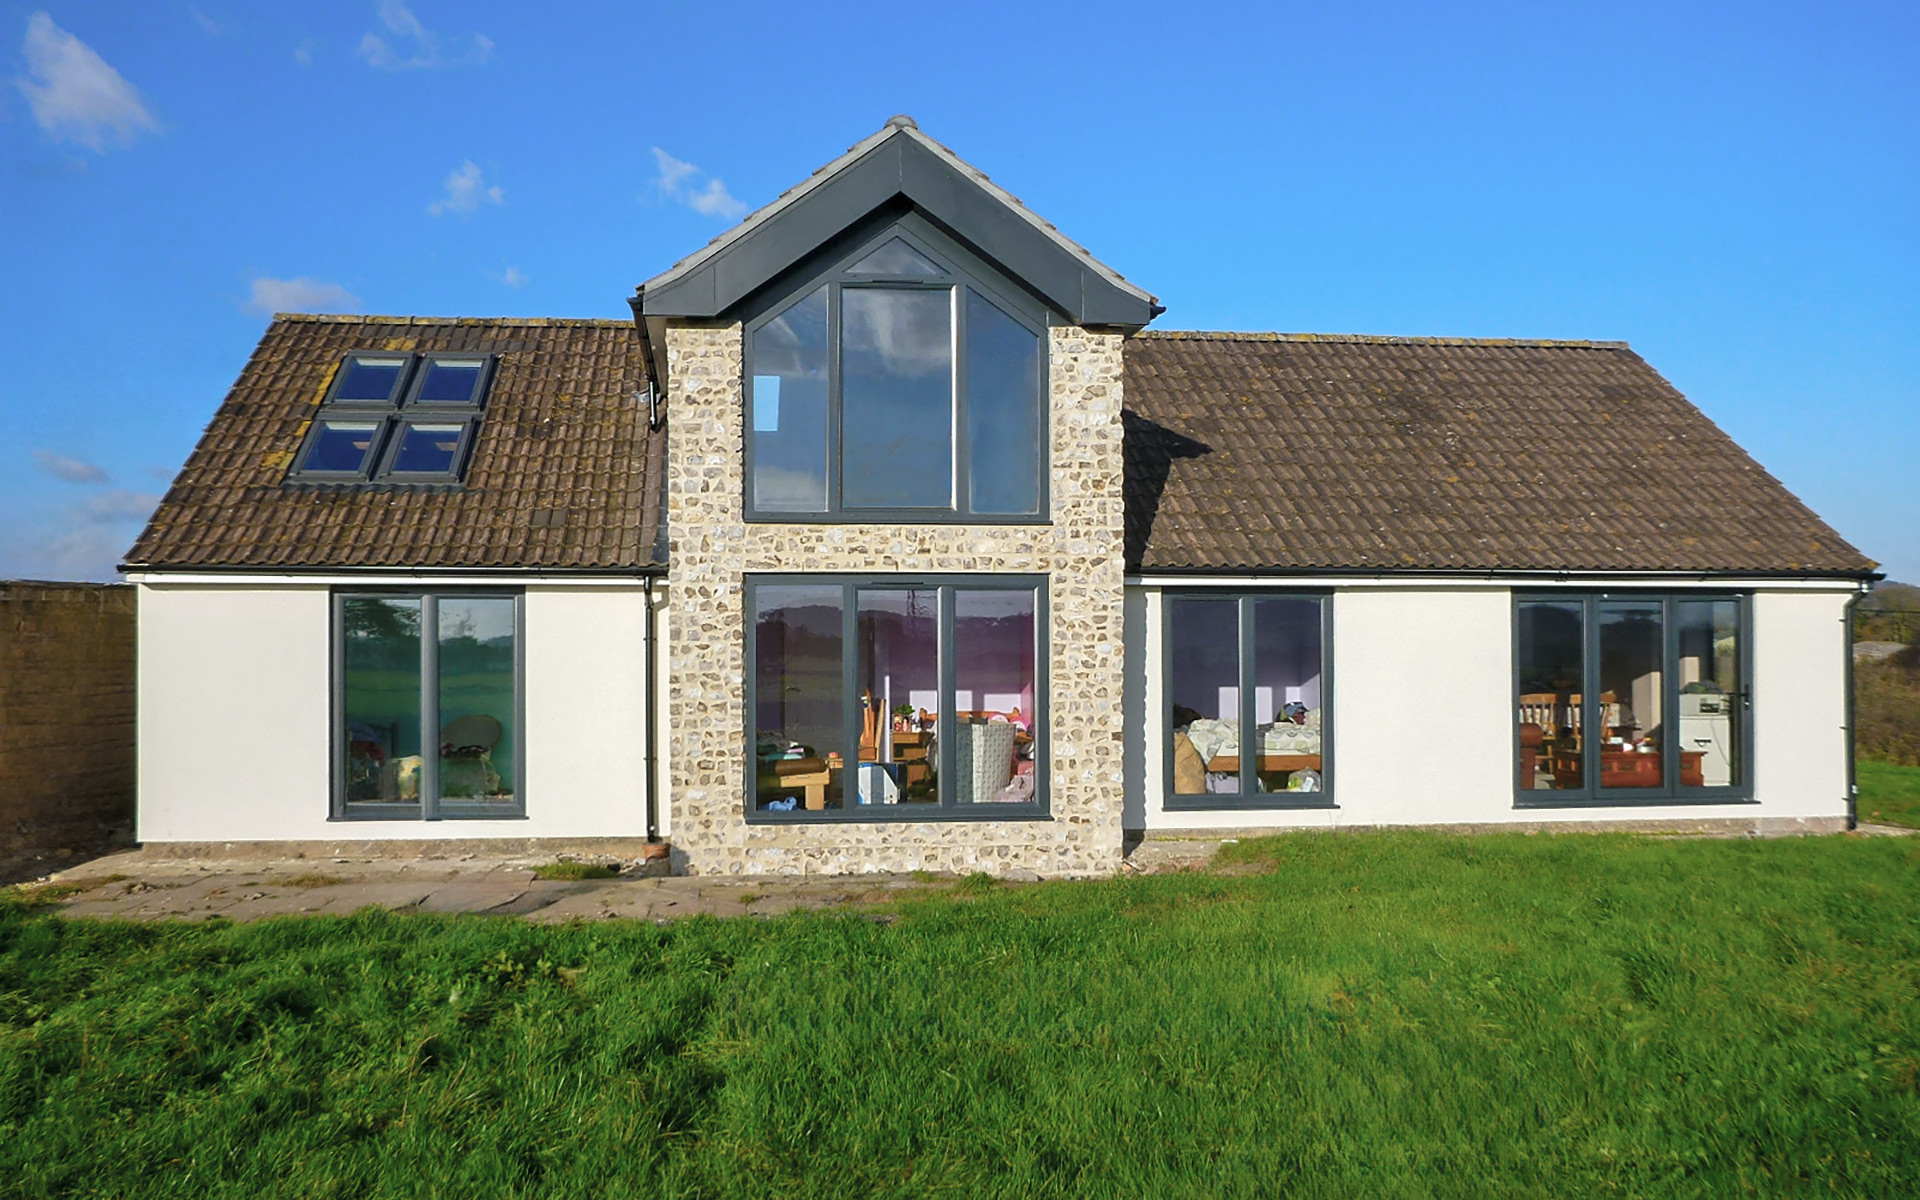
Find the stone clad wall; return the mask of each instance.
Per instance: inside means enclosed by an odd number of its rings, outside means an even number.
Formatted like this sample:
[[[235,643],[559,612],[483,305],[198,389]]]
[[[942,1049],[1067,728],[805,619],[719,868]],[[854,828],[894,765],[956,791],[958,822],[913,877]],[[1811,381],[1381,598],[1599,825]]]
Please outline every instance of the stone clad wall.
[[[924,869],[1002,873],[1023,868],[1051,876],[1117,870],[1122,855],[1122,625],[1123,619],[1122,336],[1068,327],[1050,330],[1052,524],[1043,526],[749,523],[744,520],[742,327],[680,324],[667,330],[670,572],[670,795],[676,855],[689,873],[843,873]],[[750,826],[745,821],[744,573],[781,571],[1035,573],[1049,576],[1051,820]]]
[[[0,582],[0,852],[60,848],[127,834],[133,820],[135,792],[135,598],[132,586],[82,583]]]

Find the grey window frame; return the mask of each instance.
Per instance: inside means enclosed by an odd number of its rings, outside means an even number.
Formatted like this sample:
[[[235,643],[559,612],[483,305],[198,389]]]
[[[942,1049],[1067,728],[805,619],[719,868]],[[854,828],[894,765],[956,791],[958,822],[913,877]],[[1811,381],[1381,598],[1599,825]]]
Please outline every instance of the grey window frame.
[[[744,813],[748,824],[915,823],[1050,820],[1050,626],[1049,577],[1043,574],[822,574],[750,573],[743,578],[742,597],[745,632],[741,754],[744,765]],[[955,804],[949,799],[956,752],[953,737],[936,737],[939,800],[935,804],[857,805],[844,799],[841,810],[759,810],[755,758],[757,698],[757,638],[755,598],[759,586],[839,586],[842,590],[842,627],[843,762],[857,755],[861,722],[858,695],[857,593],[862,589],[923,589],[938,591],[937,647],[941,703],[950,715],[957,674],[953,653],[954,621],[953,591],[994,590],[1032,592],[1035,605],[1035,700],[1031,734],[1034,739],[1035,797],[1033,804]]]
[[[1333,603],[1331,590],[1303,589],[1234,589],[1182,588],[1161,591],[1161,722],[1163,734],[1163,808],[1168,811],[1323,810],[1339,808],[1334,791],[1335,700]],[[1175,784],[1172,673],[1172,632],[1175,606],[1170,601],[1184,598],[1233,600],[1237,602],[1239,718],[1242,739],[1239,747],[1240,792],[1191,796],[1178,795]],[[1316,600],[1320,613],[1321,659],[1321,788],[1315,792],[1263,792],[1256,790],[1257,756],[1248,753],[1255,728],[1255,689],[1247,685],[1254,672],[1254,604],[1260,600]]]
[[[907,213],[854,240],[852,247],[751,306],[742,323],[743,518],[752,523],[815,524],[829,523],[1009,525],[1051,524],[1051,429],[1049,328],[1057,322],[1054,313],[917,214]],[[841,505],[841,291],[849,286],[944,291],[953,296],[954,488],[956,503],[953,508],[848,508]],[[788,307],[820,287],[827,287],[827,505],[823,511],[761,510],[754,506],[753,365],[753,333],[782,315]],[[966,289],[971,288],[1040,339],[1036,512],[1031,514],[975,514],[970,508],[970,449],[967,436]],[[849,267],[896,236],[948,272],[940,280],[921,275],[895,276],[851,273]]]
[[[497,356],[488,352],[429,351],[431,352],[364,350],[347,351],[342,357],[320,405],[314,413],[282,483],[288,485],[311,484],[353,485],[358,484],[454,486],[462,485],[496,372]],[[373,422],[373,442],[363,466],[353,471],[326,471],[303,467],[326,422]],[[417,424],[460,424],[462,428],[453,461],[446,471],[404,472],[393,470],[405,428]],[[344,381],[348,363],[365,358],[406,359],[394,388],[384,400],[342,400],[336,395]],[[480,361],[482,365],[472,399],[464,402],[422,401],[417,398],[433,363],[443,360]]]
[[[526,662],[524,590],[518,589],[369,587],[335,587],[330,598],[329,708],[330,718],[330,821],[351,822],[407,820],[509,820],[526,818],[525,666]],[[420,718],[422,723],[420,800],[416,803],[356,801],[349,812],[345,793],[347,776],[345,633],[345,601],[358,598],[416,598],[422,601],[421,621]],[[438,605],[444,599],[512,599],[514,604],[514,800],[511,804],[465,801],[443,802],[439,795],[439,736]]]
[[[1517,809],[1593,808],[1758,803],[1754,798],[1753,633],[1752,594],[1720,591],[1590,590],[1531,590],[1513,592],[1511,614],[1511,781]],[[1739,619],[1741,688],[1738,694],[1739,783],[1725,787],[1682,787],[1679,782],[1681,762],[1676,735],[1663,730],[1662,785],[1655,788],[1602,788],[1599,783],[1601,738],[1594,736],[1604,707],[1598,702],[1600,662],[1598,607],[1604,601],[1661,602],[1662,619],[1662,710],[1677,727],[1679,704],[1676,603],[1690,601],[1735,601]],[[1519,707],[1520,687],[1520,605],[1527,602],[1580,603],[1582,614],[1582,695],[1595,699],[1582,705],[1582,788],[1554,790],[1522,789]]]

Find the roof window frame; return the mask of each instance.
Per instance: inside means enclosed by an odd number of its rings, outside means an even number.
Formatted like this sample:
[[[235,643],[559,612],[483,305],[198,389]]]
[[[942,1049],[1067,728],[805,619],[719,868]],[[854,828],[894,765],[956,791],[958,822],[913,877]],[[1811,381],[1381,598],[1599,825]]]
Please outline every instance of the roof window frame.
[[[494,380],[499,356],[489,352],[435,351],[391,351],[363,349],[343,353],[289,465],[283,485],[366,485],[462,487]],[[459,440],[451,463],[446,471],[398,471],[395,465],[407,428],[433,424],[460,425]],[[372,444],[359,467],[352,470],[325,470],[304,466],[328,426],[365,422],[373,425]],[[341,398],[339,392],[356,360],[404,359],[394,385],[385,399]],[[442,361],[479,362],[480,372],[470,397],[461,401],[421,400],[419,396],[435,364]]]

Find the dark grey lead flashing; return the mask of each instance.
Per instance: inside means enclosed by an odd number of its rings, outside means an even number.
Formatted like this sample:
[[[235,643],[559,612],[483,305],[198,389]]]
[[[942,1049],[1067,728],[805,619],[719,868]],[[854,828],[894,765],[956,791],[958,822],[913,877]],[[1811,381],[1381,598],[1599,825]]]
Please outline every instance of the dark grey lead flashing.
[[[715,319],[883,205],[902,196],[1015,279],[1021,280],[1076,325],[1139,329],[1164,310],[1154,300],[1017,206],[1017,202],[970,174],[913,127],[891,124],[851,156],[746,220],[743,228],[644,284],[634,298],[637,316]]]

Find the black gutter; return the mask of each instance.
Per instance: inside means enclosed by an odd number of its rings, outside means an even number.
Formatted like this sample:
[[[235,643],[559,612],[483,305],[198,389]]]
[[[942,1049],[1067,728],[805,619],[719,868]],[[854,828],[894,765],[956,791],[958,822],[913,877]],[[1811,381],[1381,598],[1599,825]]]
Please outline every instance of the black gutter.
[[[1126,575],[1145,581],[1157,578],[1216,577],[1223,579],[1246,578],[1330,578],[1483,579],[1490,581],[1509,579],[1564,581],[1610,580],[1616,577],[1625,584],[1635,579],[1763,580],[1774,581],[1838,580],[1869,582],[1884,578],[1883,573],[1867,570],[1752,571],[1727,569],[1695,570],[1660,568],[1630,569],[1563,569],[1466,567],[1456,568],[1298,567],[1173,567],[1126,570]]]
[[[122,573],[193,573],[247,575],[349,575],[383,578],[449,576],[491,576],[504,580],[592,578],[614,578],[627,579],[665,576],[668,567],[660,565],[600,568],[502,567],[430,567],[346,565],[325,566],[238,566],[215,564],[182,565],[178,564],[159,565],[123,563],[117,569]]]
[[[644,708],[646,724],[644,743],[645,749],[645,804],[646,836],[649,843],[659,843],[657,762],[658,718],[656,707],[656,610],[653,578],[649,576],[644,582],[646,622],[644,638]]]

